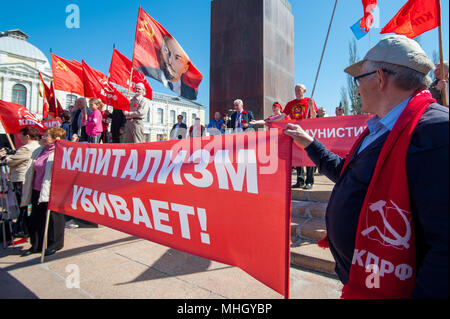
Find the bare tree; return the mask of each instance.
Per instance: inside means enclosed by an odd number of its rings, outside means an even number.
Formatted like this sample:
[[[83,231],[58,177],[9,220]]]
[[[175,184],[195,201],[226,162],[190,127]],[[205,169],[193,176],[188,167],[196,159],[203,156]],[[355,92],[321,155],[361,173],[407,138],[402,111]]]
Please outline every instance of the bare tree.
[[[343,86],[342,85],[340,92],[341,96],[340,107],[341,105],[344,109],[344,114],[347,115],[349,114],[349,103],[347,93],[348,93],[347,89]]]

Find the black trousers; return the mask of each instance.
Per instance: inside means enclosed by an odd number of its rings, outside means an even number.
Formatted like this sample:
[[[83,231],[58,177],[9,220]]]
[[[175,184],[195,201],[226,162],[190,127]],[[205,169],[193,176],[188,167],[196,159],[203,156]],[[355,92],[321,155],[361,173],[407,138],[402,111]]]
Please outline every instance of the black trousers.
[[[296,167],[297,171],[297,178],[299,181],[303,181],[306,184],[311,183],[309,184],[314,184],[314,173],[315,167],[306,167],[306,180],[305,177],[305,167]]]
[[[34,251],[41,251],[43,246],[43,241],[45,229],[46,215],[48,206],[48,202],[38,203],[40,192],[33,189],[31,202],[32,204],[32,210],[30,215],[27,219],[28,228],[30,237],[31,249]],[[56,212],[51,212],[50,216],[48,234],[47,249],[53,249],[58,250],[64,247],[64,240],[65,220],[64,215]]]
[[[26,221],[28,210],[29,209],[25,206],[26,207],[20,207],[22,194],[22,190],[23,182],[13,182],[12,184],[13,188],[17,201],[17,203],[20,208],[20,212],[19,216],[17,220],[18,228],[17,226],[17,231],[21,231],[25,234],[28,234],[28,229]]]

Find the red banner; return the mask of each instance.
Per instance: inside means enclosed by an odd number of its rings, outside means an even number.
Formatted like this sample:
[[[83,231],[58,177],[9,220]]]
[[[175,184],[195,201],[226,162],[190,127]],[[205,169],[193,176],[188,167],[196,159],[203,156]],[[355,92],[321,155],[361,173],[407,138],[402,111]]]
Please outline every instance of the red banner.
[[[290,207],[291,159],[292,139],[274,129],[269,131],[222,135],[218,136],[141,144],[88,144],[58,141],[56,145],[49,209],[96,223],[185,252],[223,263],[239,267],[261,282],[287,297],[289,292],[290,243]]]
[[[350,150],[357,138],[364,130],[367,127],[366,122],[370,117],[361,115],[351,115],[348,116],[316,118],[297,121],[280,121],[272,122],[272,126],[278,128],[285,129],[288,123],[298,124],[311,136],[320,141],[327,149],[344,158]],[[292,167],[305,166],[316,166],[309,158],[303,148],[295,143],[293,143],[292,158]]]
[[[132,63],[128,58],[115,49],[113,49],[113,54],[109,70],[110,78],[109,77],[110,82],[117,84],[125,88],[129,88],[130,75],[131,71]],[[150,85],[145,77],[146,76],[135,69],[133,71],[131,87],[134,89],[137,83],[143,83],[145,87],[146,91],[145,97],[151,100],[152,98],[152,89]]]
[[[53,85],[53,83],[51,83],[51,87],[48,87],[44,81],[40,72],[39,71],[39,75],[43,88],[43,118],[44,118],[48,117],[48,113],[50,112],[54,114],[56,116],[58,116],[64,112],[64,110],[61,105],[59,101],[56,99],[57,105],[57,107],[55,107],[55,95]]]
[[[194,65],[187,54],[169,32],[139,6],[139,12],[136,30],[133,58],[133,68],[137,69],[146,75],[151,77],[159,81],[179,95],[191,100],[197,99],[198,88],[202,80],[203,76]]]
[[[83,73],[80,65],[76,62],[67,60],[58,56],[51,54],[54,88],[57,90],[74,93],[82,96],[84,95],[83,80]]]
[[[0,100],[0,119],[3,126],[7,134],[15,134],[19,133],[21,128],[28,126],[32,126],[37,128],[42,131],[46,128],[39,119],[24,106],[17,104]]]
[[[441,10],[440,5],[440,0],[409,0],[389,22],[381,31],[380,34],[388,33],[392,32],[398,34],[402,34],[410,38],[416,37],[423,33],[439,26]]]
[[[101,100],[105,104],[113,106],[113,108],[123,110],[129,110],[129,106],[130,102],[120,91],[110,84],[107,77],[101,72],[91,68],[82,60],[82,65],[84,81],[85,93],[85,97],[90,98],[97,98]]]

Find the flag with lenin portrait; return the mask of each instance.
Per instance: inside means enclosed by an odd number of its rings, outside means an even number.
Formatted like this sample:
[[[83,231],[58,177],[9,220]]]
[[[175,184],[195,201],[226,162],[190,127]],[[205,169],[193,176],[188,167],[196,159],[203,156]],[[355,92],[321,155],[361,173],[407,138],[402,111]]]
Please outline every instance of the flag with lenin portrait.
[[[140,7],[137,23],[132,67],[142,73],[157,80],[182,97],[191,100],[197,99],[198,88],[202,80],[203,76],[194,65],[187,54],[179,44],[162,25],[161,25],[149,15]]]

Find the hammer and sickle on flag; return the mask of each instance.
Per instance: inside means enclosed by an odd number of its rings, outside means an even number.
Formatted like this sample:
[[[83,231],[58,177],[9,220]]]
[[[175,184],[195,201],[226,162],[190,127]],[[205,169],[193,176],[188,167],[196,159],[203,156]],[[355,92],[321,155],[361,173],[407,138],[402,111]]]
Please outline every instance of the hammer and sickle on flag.
[[[155,42],[154,35],[155,37],[155,32],[152,25],[150,24],[151,31],[150,31],[148,22],[144,20],[142,21],[141,22],[141,28],[139,28],[139,31],[146,33],[150,38],[152,42]]]
[[[62,71],[67,71],[67,67],[60,59],[59,61],[58,59],[56,68],[59,69],[64,70]]]

